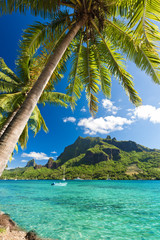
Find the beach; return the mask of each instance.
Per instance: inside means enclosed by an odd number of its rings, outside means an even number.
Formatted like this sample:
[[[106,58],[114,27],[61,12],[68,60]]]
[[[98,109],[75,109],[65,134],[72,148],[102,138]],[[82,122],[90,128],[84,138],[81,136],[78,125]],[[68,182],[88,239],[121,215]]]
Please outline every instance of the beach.
[[[9,215],[2,212],[0,212],[0,240],[42,240],[42,239],[38,237],[36,233],[33,231],[31,231],[27,232],[22,229],[11,219]]]
[[[16,224],[9,216],[9,215],[6,214],[2,212],[0,212],[0,240],[26,240],[25,235],[26,237],[27,233],[19,228]]]

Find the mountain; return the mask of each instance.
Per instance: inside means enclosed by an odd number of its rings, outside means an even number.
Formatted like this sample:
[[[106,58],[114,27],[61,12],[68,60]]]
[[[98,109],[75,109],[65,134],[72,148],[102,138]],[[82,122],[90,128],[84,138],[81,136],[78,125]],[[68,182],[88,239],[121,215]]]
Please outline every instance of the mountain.
[[[58,161],[59,159],[62,164],[70,159],[74,158],[78,156],[83,153],[85,153],[88,149],[93,147],[101,141],[102,139],[98,137],[93,138],[89,137],[84,138],[80,137],[78,137],[78,138],[73,144],[66,147],[64,151],[57,159]]]
[[[38,165],[35,163],[34,159],[28,162],[25,168],[21,169],[19,168],[11,171],[5,170],[1,178],[12,178],[16,177],[22,179],[36,179],[34,178],[43,179],[62,179],[65,170],[65,179],[73,179],[79,177],[85,179],[105,179],[109,178],[114,179],[160,179],[160,150],[155,149],[151,149],[136,143],[132,141],[117,141],[116,138],[111,139],[108,135],[106,138],[94,137],[88,137],[84,138],[80,137],[72,144],[66,147],[55,162],[51,157],[48,161],[44,166]]]
[[[57,168],[57,164],[56,161],[55,161],[51,158],[50,157],[47,163],[44,167],[48,168],[49,169],[56,169]]]
[[[26,164],[26,168],[31,167],[35,167],[36,165],[35,160],[33,159],[27,162],[29,163]]]

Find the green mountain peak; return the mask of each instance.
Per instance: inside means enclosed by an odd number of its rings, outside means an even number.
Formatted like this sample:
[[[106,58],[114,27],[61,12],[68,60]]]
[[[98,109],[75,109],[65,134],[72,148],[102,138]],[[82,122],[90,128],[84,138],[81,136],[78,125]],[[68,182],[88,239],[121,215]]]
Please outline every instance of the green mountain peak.
[[[29,161],[26,166],[27,167],[22,169],[18,168],[10,171],[6,169],[1,177],[11,179],[16,177],[22,179],[36,179],[34,178],[43,179],[63,179],[65,174],[65,179],[73,179],[78,177],[84,179],[107,179],[108,177],[112,179],[160,179],[160,150],[152,149],[143,146],[131,140],[127,141],[119,141],[115,138],[111,138],[109,135],[105,138],[95,137],[78,137],[74,143],[66,147],[55,162],[51,157],[48,161],[44,166],[38,165],[35,163],[34,159]]]

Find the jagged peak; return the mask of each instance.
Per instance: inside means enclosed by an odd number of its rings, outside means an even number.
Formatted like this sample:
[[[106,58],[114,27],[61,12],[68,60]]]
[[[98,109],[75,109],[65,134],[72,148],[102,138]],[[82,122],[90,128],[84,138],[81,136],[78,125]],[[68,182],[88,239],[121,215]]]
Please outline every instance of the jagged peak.
[[[35,167],[36,163],[34,159],[30,160],[29,160],[26,165],[25,167]]]

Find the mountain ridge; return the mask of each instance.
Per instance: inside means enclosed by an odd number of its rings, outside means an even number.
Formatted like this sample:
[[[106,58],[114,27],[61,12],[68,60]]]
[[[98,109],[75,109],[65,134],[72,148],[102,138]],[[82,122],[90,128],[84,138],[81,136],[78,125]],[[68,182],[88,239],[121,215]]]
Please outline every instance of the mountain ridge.
[[[48,161],[44,166],[36,164],[34,159],[30,160],[27,164],[25,168],[16,170],[15,171],[18,171],[17,177],[27,179],[25,178],[32,179],[36,178],[41,179],[62,179],[64,170],[65,168],[66,179],[73,179],[77,177],[85,179],[107,179],[109,175],[110,179],[160,179],[160,150],[148,148],[130,140],[128,141],[117,141],[116,138],[111,139],[109,135],[105,138],[95,137],[78,137],[74,143],[66,147],[60,155],[55,162],[51,157]],[[8,172],[10,171],[5,170],[4,175],[3,173],[2,178],[14,178],[14,171]]]

